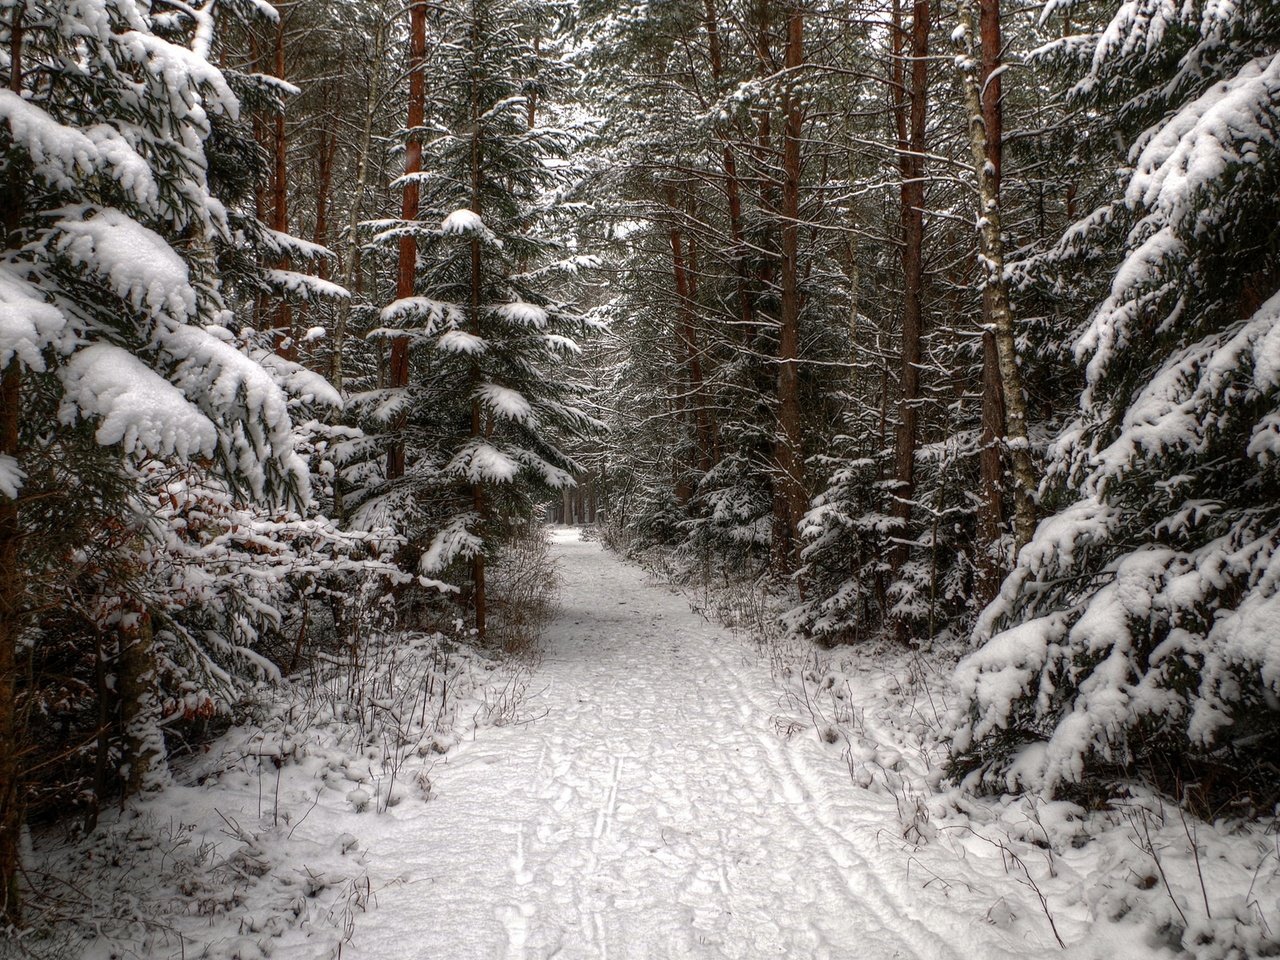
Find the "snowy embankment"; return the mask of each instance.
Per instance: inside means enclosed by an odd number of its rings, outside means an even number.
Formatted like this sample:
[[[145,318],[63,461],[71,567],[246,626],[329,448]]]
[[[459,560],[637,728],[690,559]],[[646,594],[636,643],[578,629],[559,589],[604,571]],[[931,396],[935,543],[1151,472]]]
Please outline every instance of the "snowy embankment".
[[[1141,798],[1102,814],[1026,799],[974,800],[942,787],[937,732],[943,686],[919,658],[758,641],[701,617],[689,600],[570,531],[558,531],[556,552],[565,589],[539,665],[528,675],[459,654],[432,666],[431,644],[371,671],[383,680],[352,697],[339,681],[314,703],[266,709],[262,733],[232,732],[137,820],[116,824],[89,848],[94,857],[75,879],[108,932],[133,934],[119,955],[318,958],[340,955],[349,960],[486,960],[490,958],[829,958],[947,960],[1164,958],[1186,943],[1199,958],[1265,955],[1279,913],[1276,835],[1248,825],[1207,827]],[[441,690],[422,670],[450,683],[452,705],[440,710]],[[94,883],[95,872],[117,884],[111,900]],[[86,956],[107,957],[105,940]]]
[[[359,647],[359,660],[325,658],[289,687],[264,687],[236,726],[188,761],[176,761],[174,781],[158,794],[104,820],[89,838],[60,839],[65,826],[40,832],[26,862],[37,865],[29,875],[45,913],[33,921],[28,935],[10,943],[20,956],[85,960],[128,958],[182,958],[324,960],[342,955],[359,918],[374,908],[387,879],[366,852],[370,843],[405,817],[431,819],[432,778],[439,763],[480,728],[511,722],[529,679],[532,661],[488,659],[436,633],[370,637]]]

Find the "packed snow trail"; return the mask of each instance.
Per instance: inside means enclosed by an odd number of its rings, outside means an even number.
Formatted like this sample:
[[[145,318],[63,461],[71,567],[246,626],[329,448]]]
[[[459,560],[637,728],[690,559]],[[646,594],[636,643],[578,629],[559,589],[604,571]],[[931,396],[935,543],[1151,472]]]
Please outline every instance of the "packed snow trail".
[[[938,896],[921,894],[924,878],[910,877],[899,847],[878,841],[879,832],[901,829],[886,817],[883,797],[861,807],[836,747],[808,762],[775,729],[779,690],[749,642],[692,614],[684,597],[646,582],[645,574],[568,529],[554,535],[563,585],[559,614],[547,631],[545,655],[519,715],[525,722],[487,730],[431,771],[436,797],[411,819],[398,821],[393,807],[367,850],[375,875],[376,907],[356,925],[354,944],[343,955],[368,960],[755,958],[775,957],[934,960],[1015,956],[994,946],[980,914],[937,909]]]

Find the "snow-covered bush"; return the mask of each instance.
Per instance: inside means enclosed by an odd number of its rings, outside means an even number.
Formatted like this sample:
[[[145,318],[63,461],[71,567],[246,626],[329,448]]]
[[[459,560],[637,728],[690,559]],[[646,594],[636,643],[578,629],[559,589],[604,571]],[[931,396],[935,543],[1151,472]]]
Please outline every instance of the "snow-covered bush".
[[[1126,2],[1097,41],[1092,67],[1076,89],[1081,101],[1113,105],[1116,126],[1149,124],[1134,138],[1123,196],[1067,233],[1063,249],[1124,237],[1109,296],[1096,308],[1075,347],[1088,379],[1077,417],[1056,440],[1044,493],[1059,508],[1039,528],[976,629],[979,648],[959,665],[956,678],[962,697],[956,720],[957,765],[991,786],[1051,791],[1080,783],[1096,772],[1141,773],[1207,802],[1250,789],[1273,795],[1275,739],[1280,714],[1280,483],[1276,455],[1280,448],[1280,251],[1274,234],[1280,205],[1280,6],[1261,0],[1240,5],[1171,8],[1157,3]]]

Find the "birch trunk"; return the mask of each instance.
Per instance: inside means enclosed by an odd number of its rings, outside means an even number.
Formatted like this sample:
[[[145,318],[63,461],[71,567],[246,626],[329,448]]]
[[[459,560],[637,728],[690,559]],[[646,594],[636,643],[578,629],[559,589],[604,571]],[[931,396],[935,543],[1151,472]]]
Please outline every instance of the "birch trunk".
[[[971,154],[978,189],[979,211],[978,224],[980,263],[983,271],[984,297],[988,306],[989,330],[994,338],[1005,411],[1005,433],[1013,468],[1014,533],[1016,549],[1020,549],[1031,539],[1036,525],[1035,506],[1036,480],[1028,436],[1026,403],[1017,359],[1013,320],[1005,271],[998,175],[990,150],[986,119],[983,108],[982,61],[976,48],[978,17],[975,0],[960,0],[957,9],[961,27],[962,56],[958,59],[967,114]]]

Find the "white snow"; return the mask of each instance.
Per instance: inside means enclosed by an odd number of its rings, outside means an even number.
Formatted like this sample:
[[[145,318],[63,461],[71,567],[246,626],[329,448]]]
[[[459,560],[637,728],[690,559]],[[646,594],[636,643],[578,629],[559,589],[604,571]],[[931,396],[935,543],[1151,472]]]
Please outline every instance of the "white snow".
[[[16,459],[8,454],[0,454],[0,495],[12,499],[16,499],[26,478],[25,473]]]
[[[487,383],[479,386],[477,393],[482,402],[498,417],[524,423],[530,422],[534,416],[530,402],[518,391],[495,383]]]
[[[1186,821],[1149,795],[1135,794],[1105,812],[1024,796],[977,799],[941,784],[936,718],[946,696],[937,666],[909,652],[846,647],[823,652],[795,639],[764,644],[707,620],[708,594],[682,596],[570,530],[557,529],[553,551],[565,586],[539,661],[497,664],[435,634],[373,638],[356,672],[336,660],[315,686],[280,689],[259,705],[254,725],[235,729],[192,762],[163,793],[79,842],[40,832],[53,877],[72,876],[88,917],[80,926],[86,960],[118,956],[378,960],[762,960],[767,957],[844,960],[1170,960],[1174,925],[1194,959],[1270,955],[1280,877],[1266,824]],[[1041,766],[1044,747],[1032,746],[1015,762]]]
[[[66,320],[64,314],[42,298],[39,288],[25,280],[12,266],[0,264],[0,368],[6,367],[14,356],[33,371],[42,372],[45,368],[42,350],[59,342],[66,328]]]
[[[340,285],[311,274],[279,269],[270,269],[264,272],[267,281],[285,292],[306,300],[318,298],[339,299],[349,299],[351,295],[349,291]]]
[[[1017,924],[1003,932],[973,910],[960,889],[932,884],[882,835],[895,831],[894,800],[853,788],[839,749],[812,739],[788,743],[777,727],[779,689],[749,642],[692,614],[683,597],[646,583],[646,575],[569,531],[560,531],[556,546],[565,583],[559,617],[547,630],[547,648],[516,722],[485,732],[432,771],[433,799],[425,808],[392,808],[366,848],[379,908],[358,920],[349,960],[480,960],[484,958],[837,958],[925,960],[1024,958],[1057,953]]]
[[[64,386],[63,400],[59,415],[63,423],[72,424],[81,417],[97,421],[96,440],[103,445],[120,443],[126,452],[185,457],[212,454],[217,441],[217,432],[212,422],[193,405],[182,392],[126,350],[111,344],[97,343],[78,351],[60,371]]]
[[[511,324],[524,327],[531,327],[541,330],[546,327],[548,319],[547,311],[538,305],[520,301],[516,301],[494,307],[492,312]]]
[[[80,130],[61,124],[40,107],[27,101],[10,89],[0,89],[0,120],[8,123],[14,142],[22,146],[31,158],[36,175],[61,189],[74,185],[76,173],[85,173],[95,168],[100,159],[100,153],[94,142]]]
[[[487,482],[502,483],[512,481],[519,473],[521,464],[507,453],[490,444],[480,441],[474,441],[464,446],[450,461],[446,467],[446,472],[463,476],[471,482]]]
[[[164,238],[115,209],[105,208],[86,219],[62,219],[54,226],[57,234],[56,248],[74,264],[87,268],[107,280],[115,294],[128,301],[137,309],[146,309],[151,317],[167,316],[180,320],[194,313],[197,296],[190,284],[187,265]]]
[[[483,221],[478,214],[468,208],[460,208],[448,214],[441,223],[440,230],[443,235],[466,236],[475,237],[487,244],[498,247],[502,246],[501,240],[497,236]]]
[[[445,233],[464,234],[474,232],[484,232],[486,228],[481,217],[469,209],[465,208],[460,208],[447,215],[441,224],[441,231]]]

